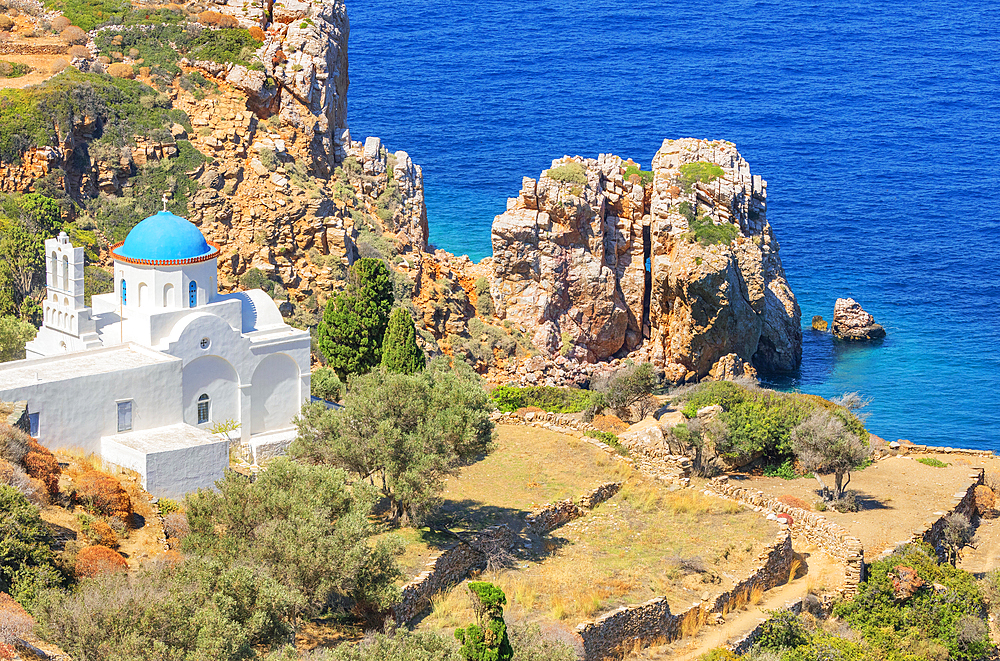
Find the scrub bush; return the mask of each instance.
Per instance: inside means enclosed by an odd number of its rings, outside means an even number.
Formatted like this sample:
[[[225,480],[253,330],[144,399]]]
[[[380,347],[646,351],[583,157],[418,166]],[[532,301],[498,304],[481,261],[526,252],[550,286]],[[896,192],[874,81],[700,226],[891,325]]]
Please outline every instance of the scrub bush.
[[[46,490],[50,497],[58,495],[59,491],[59,480],[61,472],[58,462],[53,453],[33,439],[29,437],[28,453],[24,456],[24,464],[26,471],[31,477],[41,480],[45,485]]]
[[[311,394],[315,396],[330,402],[335,402],[339,401],[344,389],[343,383],[333,369],[323,367],[315,371],[311,375]]]
[[[521,408],[530,407],[537,407],[547,412],[558,413],[569,413],[582,411],[588,407],[591,402],[591,393],[583,389],[548,386],[528,386],[524,387],[508,386],[502,386],[495,389],[489,394],[494,405],[502,412],[513,412]]]
[[[83,578],[92,578],[104,573],[123,571],[127,570],[127,563],[121,555],[107,546],[100,545],[84,547],[77,555],[75,569],[77,576]]]
[[[30,446],[32,440],[30,436],[19,429],[5,423],[0,423],[0,459],[15,464],[22,464],[23,460],[30,450]]]
[[[109,475],[96,471],[88,471],[76,479],[76,498],[87,510],[96,515],[107,517],[117,517],[127,524],[131,522],[133,512],[131,500],[128,494],[116,479]]]
[[[550,178],[557,181],[565,183],[571,183],[583,185],[587,184],[586,173],[582,164],[575,162],[571,162],[564,165],[558,166],[545,171],[545,174]]]

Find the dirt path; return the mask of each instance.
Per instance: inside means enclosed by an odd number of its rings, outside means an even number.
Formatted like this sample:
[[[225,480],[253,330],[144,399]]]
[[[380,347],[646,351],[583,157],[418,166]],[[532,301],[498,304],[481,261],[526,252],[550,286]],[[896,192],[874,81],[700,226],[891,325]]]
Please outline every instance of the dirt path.
[[[680,640],[668,645],[649,648],[628,658],[634,661],[666,661],[694,661],[707,652],[742,637],[769,616],[765,612],[780,609],[811,592],[821,592],[838,588],[843,582],[844,566],[813,545],[799,547],[795,545],[794,550],[804,563],[795,580],[768,591],[761,602],[742,611],[728,614],[725,622],[719,625],[707,625],[694,637]]]

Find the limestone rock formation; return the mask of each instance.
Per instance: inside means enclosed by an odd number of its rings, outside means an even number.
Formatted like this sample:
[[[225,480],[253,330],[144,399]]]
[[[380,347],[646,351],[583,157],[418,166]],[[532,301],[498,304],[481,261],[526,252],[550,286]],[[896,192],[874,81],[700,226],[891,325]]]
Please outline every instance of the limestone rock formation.
[[[820,315],[814,315],[812,319],[811,325],[814,330],[824,332],[828,330],[828,322]]]
[[[720,358],[710,370],[707,378],[718,381],[733,381],[739,379],[750,379],[757,380],[758,376],[756,370],[749,364],[743,360],[735,353],[730,353]]]
[[[631,354],[656,364],[673,383],[703,378],[721,357],[731,353],[764,372],[796,369],[801,359],[800,309],[787,282],[766,214],[766,183],[750,169],[731,142],[685,139],[665,141],[653,161],[653,172],[642,174],[634,164],[612,155],[558,159],[538,180],[524,178],[520,193],[493,222],[493,269],[490,285],[495,309],[502,318],[528,329],[538,350],[590,362]]]
[[[852,298],[836,300],[832,328],[833,335],[839,339],[853,341],[868,341],[877,340],[885,337],[886,333],[883,327],[875,322],[873,316],[867,312]]]

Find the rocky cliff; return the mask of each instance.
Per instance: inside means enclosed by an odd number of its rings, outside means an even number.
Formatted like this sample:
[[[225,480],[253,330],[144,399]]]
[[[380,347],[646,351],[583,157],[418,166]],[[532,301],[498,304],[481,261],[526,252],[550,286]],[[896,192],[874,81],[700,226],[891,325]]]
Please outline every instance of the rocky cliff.
[[[652,173],[643,172],[633,163],[609,154],[591,160],[578,157],[559,159],[536,180],[525,177],[520,193],[494,221],[491,293],[498,314],[529,331],[536,347],[552,356],[559,353],[590,362],[629,355],[654,362],[674,382],[703,378],[720,358],[732,352],[764,372],[793,370],[801,360],[800,310],[783,272],[777,243],[766,218],[766,185],[729,142],[684,139],[665,141],[652,162]]]
[[[209,160],[184,174],[196,184],[187,190],[187,216],[221,247],[220,287],[233,290],[255,269],[271,281],[285,313],[300,325],[314,325],[325,300],[343,286],[347,266],[360,256],[382,257],[392,268],[398,302],[412,308],[425,350],[461,355],[498,381],[521,379],[533,383],[587,382],[597,365],[626,357],[654,362],[675,383],[719,374],[790,370],[798,365],[801,353],[800,311],[788,286],[766,214],[766,182],[754,175],[731,143],[688,139],[664,142],[649,171],[616,156],[560,158],[536,180],[525,177],[520,193],[493,223],[493,256],[478,264],[442,251],[430,251],[421,170],[404,151],[389,152],[379,138],[352,140],[346,119],[348,21],[343,3],[287,1],[254,8],[232,0],[218,0],[213,8],[264,36],[256,55],[263,69],[206,61],[180,59],[181,75],[166,83],[140,61],[133,62],[139,79],[155,87],[190,118],[190,131],[175,122],[155,140],[139,135],[127,149],[79,149],[94,139],[94,118],[84,117],[58,145],[30,149],[17,164],[0,165],[0,191],[28,191],[36,177],[56,175],[74,198],[129,198],[133,178],[180,155],[187,141]],[[198,73],[209,83],[194,90],[184,78]],[[101,53],[95,48],[94,59],[73,61],[85,71]]]

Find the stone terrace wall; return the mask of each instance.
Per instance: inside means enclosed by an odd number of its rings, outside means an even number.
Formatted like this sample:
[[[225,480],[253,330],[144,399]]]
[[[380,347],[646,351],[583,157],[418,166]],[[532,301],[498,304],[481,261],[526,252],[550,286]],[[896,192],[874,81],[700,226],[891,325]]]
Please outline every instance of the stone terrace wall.
[[[939,547],[942,541],[945,519],[952,514],[962,514],[967,516],[971,519],[976,513],[976,505],[975,490],[977,486],[984,484],[985,478],[985,471],[981,468],[975,468],[968,476],[969,483],[966,489],[955,493],[949,507],[944,511],[937,511],[919,528],[914,531],[909,539],[899,541],[896,546],[908,543],[926,542],[942,553]],[[880,553],[879,560],[891,555],[894,549],[890,548]]]
[[[485,563],[486,557],[481,549],[485,547],[501,547],[505,549],[511,549],[516,544],[516,536],[505,524],[486,528],[468,543],[458,542],[430,559],[425,570],[414,579],[402,587],[402,596],[400,602],[394,607],[393,612],[397,623],[406,623],[427,608],[433,595],[463,580],[470,570]]]
[[[763,625],[768,620],[764,620],[753,629],[742,637],[726,646],[736,655],[743,655],[750,651],[750,650],[763,633]],[[791,611],[793,614],[797,615],[801,613],[803,609],[803,600],[800,598],[787,605],[783,610]]]
[[[583,510],[570,499],[547,504],[525,516],[525,523],[529,529],[537,534],[543,534],[584,515]]]
[[[602,616],[596,620],[578,625],[575,632],[583,639],[585,661],[596,661],[619,656],[623,649],[639,644],[646,645],[675,640],[698,629],[707,619],[710,613],[723,612],[733,603],[746,603],[754,590],[764,591],[788,580],[793,554],[790,532],[786,529],[780,532],[775,541],[758,558],[759,565],[748,577],[729,590],[706,602],[699,602],[682,613],[673,616],[666,598],[658,597],[639,605],[623,607]]]
[[[582,508],[591,509],[615,495],[621,487],[621,482],[608,482],[599,486],[580,497],[579,506],[571,499],[567,499],[554,503],[547,504],[535,510],[525,517],[525,523],[535,534],[543,534],[585,514]]]
[[[730,482],[727,475],[711,479],[707,486],[707,490],[749,506],[763,509],[776,513],[787,513],[794,519],[790,530],[794,536],[801,537],[817,545],[833,557],[846,564],[844,596],[853,596],[857,591],[857,586],[864,578],[864,551],[861,542],[840,526],[817,514],[800,508],[792,507],[765,494],[761,491]]]

